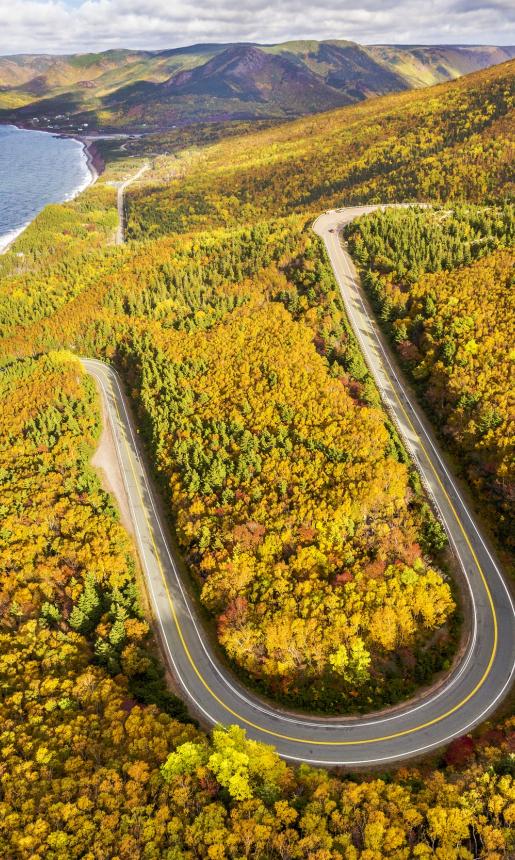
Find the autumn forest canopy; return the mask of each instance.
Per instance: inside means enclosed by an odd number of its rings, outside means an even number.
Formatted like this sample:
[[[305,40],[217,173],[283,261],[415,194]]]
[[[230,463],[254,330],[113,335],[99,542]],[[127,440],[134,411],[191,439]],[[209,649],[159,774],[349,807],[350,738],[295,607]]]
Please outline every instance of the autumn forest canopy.
[[[357,220],[347,231],[353,256],[363,269],[363,281],[376,307],[381,322],[394,341],[400,357],[441,426],[447,442],[456,453],[471,486],[479,493],[504,549],[513,553],[514,424],[512,391],[510,385],[515,357],[511,344],[514,312],[513,295],[513,249],[515,225],[513,204],[502,207],[464,207],[427,212],[392,210]]]
[[[125,382],[159,490],[196,592],[226,661],[250,686],[292,707],[329,714],[371,711],[401,701],[450,667],[460,642],[461,601],[447,540],[362,358],[321,243],[309,227],[315,215],[329,206],[369,202],[432,202],[432,208],[380,211],[351,223],[345,237],[382,326],[469,487],[481,502],[483,516],[507,565],[512,560],[513,410],[506,384],[512,370],[514,209],[512,203],[513,62],[422,92],[403,93],[257,131],[207,132],[203,144],[181,131],[103,147],[107,168],[96,184],[70,203],[48,207],[0,260],[0,506],[0,654],[2,765],[0,843],[2,856],[28,858],[292,858],[378,860],[383,857],[504,858],[514,849],[513,725],[508,719],[454,745],[442,757],[387,777],[342,776],[284,764],[272,749],[248,740],[237,726],[204,734],[168,687],[146,608],[143,580],[133,542],[90,461],[102,427],[98,393],[75,356],[92,355],[115,364]],[[133,173],[145,157],[152,167],[128,194],[128,243],[115,247],[116,192],[110,183]]]

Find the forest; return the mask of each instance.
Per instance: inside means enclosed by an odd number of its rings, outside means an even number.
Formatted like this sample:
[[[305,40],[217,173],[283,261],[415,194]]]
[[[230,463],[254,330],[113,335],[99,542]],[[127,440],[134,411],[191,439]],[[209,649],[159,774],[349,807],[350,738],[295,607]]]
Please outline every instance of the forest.
[[[510,387],[515,356],[509,347],[512,340],[515,311],[513,299],[513,245],[515,233],[515,207],[507,205],[500,207],[461,207],[451,210],[392,210],[363,217],[346,228],[350,250],[362,269],[362,280],[376,307],[379,318],[395,344],[398,353],[460,463],[470,485],[482,500],[483,513],[487,513],[506,556],[514,557],[513,500],[515,491],[513,402]]]
[[[484,729],[480,736],[456,741],[437,762],[400,770],[394,780],[388,775],[342,777],[305,766],[293,770],[270,747],[248,740],[240,728],[216,728],[209,737],[186,720],[179,701],[167,691],[155,660],[152,636],[142,610],[132,544],[88,460],[100,430],[99,402],[93,384],[71,353],[56,350],[36,359],[22,359],[8,366],[0,376],[1,557],[0,674],[0,738],[1,742],[0,851],[3,857],[36,860],[187,858],[313,858],[317,860],[380,860],[387,857],[504,858],[515,846],[509,829],[515,818],[515,794],[513,786],[512,722]]]
[[[150,155],[151,169],[128,196],[130,241],[115,247],[116,203],[112,182],[134,173],[141,161],[106,147],[107,171],[75,201],[47,208],[0,259],[1,550],[2,771],[0,854],[10,858],[293,858],[375,860],[385,857],[506,858],[514,851],[513,721],[501,721],[454,743],[442,755],[392,774],[351,775],[288,767],[271,749],[248,740],[237,727],[200,732],[166,684],[144,605],[135,550],[89,461],[101,426],[96,390],[73,356],[95,355],[116,365],[125,380],[170,518],[199,597],[213,621],[227,659],[250,684],[297,708],[365,711],[402,699],[450,665],[458,642],[460,614],[445,535],[424,496],[415,471],[383,408],[348,324],[322,246],[309,228],[313,217],[327,205],[380,200],[445,200],[445,208],[369,217],[347,235],[357,263],[370,269],[368,287],[412,377],[434,411],[471,484],[490,504],[500,539],[505,542],[510,485],[509,416],[504,383],[510,357],[504,348],[513,320],[509,297],[513,217],[509,155],[513,62],[422,93],[408,93],[225,139],[220,128],[196,145],[179,134],[172,154]]]
[[[297,706],[326,710],[336,707],[365,710],[400,700],[450,664],[459,633],[455,600],[447,574],[446,538],[421,491],[417,476],[385,414],[351,332],[320,244],[300,219],[291,217],[242,228],[160,239],[124,249],[123,258],[107,254],[102,266],[83,276],[82,290],[45,320],[32,302],[27,306],[35,322],[18,336],[28,353],[35,342],[48,348],[67,346],[82,354],[111,357],[119,364],[133,397],[178,538],[203,603],[216,621],[219,641],[228,658],[249,681]],[[4,349],[13,349],[13,340],[4,338]]]
[[[405,194],[406,169],[428,174],[428,152],[438,152],[440,180],[447,153],[452,170],[467,167],[472,148],[477,165],[481,146],[498,147],[485,161],[488,186],[509,193],[502,131],[511,105],[509,64],[432,90],[434,98],[412,92],[320,116],[315,129],[311,118],[159,156],[129,197],[129,231],[134,239],[121,249],[102,242],[115,214],[111,182],[132,164],[114,157],[102,182],[64,209],[61,236],[54,246],[47,241],[52,212],[28,230],[20,246],[23,256],[6,255],[3,295],[4,358],[64,347],[118,362],[130,387],[177,533],[201,599],[217,623],[218,637],[229,659],[252,681],[298,705],[332,708],[336,701],[361,709],[396,700],[449,664],[457,635],[456,599],[446,578],[445,537],[420,493],[417,478],[385,414],[347,324],[323,251],[309,234],[309,209],[327,204],[327,193],[373,199],[363,185],[368,174],[389,184],[373,189],[387,198]],[[472,230],[486,239],[477,246],[471,238],[469,257],[510,238],[512,210],[505,210],[500,225],[477,210]],[[417,245],[460,262],[465,248],[466,221],[441,250],[434,231]],[[484,198],[484,180],[477,175],[470,193],[459,179],[459,195]],[[419,117],[417,145],[404,130],[414,113]],[[422,258],[408,264],[421,269],[432,262]],[[83,244],[90,233],[94,240],[88,253]],[[456,177],[449,172],[447,196]],[[326,140],[322,154],[316,142]]]

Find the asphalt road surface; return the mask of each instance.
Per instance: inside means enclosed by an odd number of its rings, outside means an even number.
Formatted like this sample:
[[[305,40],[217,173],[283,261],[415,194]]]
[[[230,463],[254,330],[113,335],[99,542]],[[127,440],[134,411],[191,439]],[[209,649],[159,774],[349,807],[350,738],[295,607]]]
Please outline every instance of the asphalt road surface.
[[[98,361],[84,358],[83,365],[99,384],[113,432],[118,460],[124,479],[136,540],[166,658],[192,712],[208,724],[240,724],[250,737],[274,745],[284,758],[316,764],[358,766],[386,763],[420,755],[465,734],[491,714],[509,689],[515,665],[515,619],[513,603],[498,565],[457,488],[425,418],[407,394],[397,366],[377,328],[340,239],[341,226],[374,206],[327,212],[316,220],[314,228],[323,239],[352,325],[384,401],[403,438],[436,505],[463,570],[465,595],[470,613],[470,637],[461,659],[444,684],[414,700],[383,713],[364,717],[336,716],[329,718],[296,714],[264,701],[235,678],[216,657],[203,630],[194,602],[189,596],[168,541],[166,527],[159,514],[152,485],[140,455],[137,435],[120,382],[114,370]]]

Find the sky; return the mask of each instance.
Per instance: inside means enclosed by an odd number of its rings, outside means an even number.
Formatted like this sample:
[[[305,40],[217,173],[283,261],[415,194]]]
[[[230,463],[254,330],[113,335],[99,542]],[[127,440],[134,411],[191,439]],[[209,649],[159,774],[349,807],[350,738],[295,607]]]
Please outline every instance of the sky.
[[[515,44],[515,0],[338,0],[228,0],[198,0],[194,3],[183,0],[0,0],[0,54],[27,53],[64,53],[96,51],[119,47],[149,49],[176,47],[201,42],[253,41],[267,43],[298,39],[348,39],[366,44],[383,43],[408,44],[502,44]]]

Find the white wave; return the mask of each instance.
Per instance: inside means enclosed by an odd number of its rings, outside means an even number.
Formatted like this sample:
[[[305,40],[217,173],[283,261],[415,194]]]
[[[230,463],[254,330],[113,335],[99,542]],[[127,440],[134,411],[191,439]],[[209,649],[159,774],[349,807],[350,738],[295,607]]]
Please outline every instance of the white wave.
[[[97,174],[88,151],[86,145],[78,140],[73,139],[76,144],[81,147],[83,162],[83,175],[74,189],[68,192],[60,201],[55,201],[63,203],[71,201],[97,180]],[[19,227],[13,229],[4,234],[0,235],[0,255],[5,253],[13,243],[38,216],[42,210],[35,213],[33,218],[27,221]],[[47,134],[47,132],[37,130],[29,132],[32,134]],[[54,134],[53,137],[59,137]]]
[[[28,221],[20,227],[12,230],[0,236],[0,255],[6,252],[11,244],[21,235],[31,222]]]
[[[62,202],[64,202],[72,200],[85,190],[88,187],[95,182],[97,178],[97,174],[92,164],[91,158],[86,145],[77,140],[77,144],[81,147],[82,151],[84,171],[84,176],[76,187],[66,195]]]

